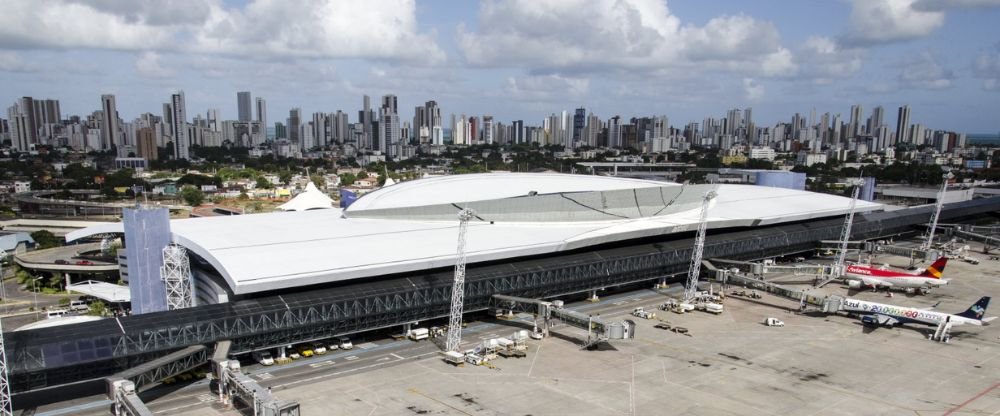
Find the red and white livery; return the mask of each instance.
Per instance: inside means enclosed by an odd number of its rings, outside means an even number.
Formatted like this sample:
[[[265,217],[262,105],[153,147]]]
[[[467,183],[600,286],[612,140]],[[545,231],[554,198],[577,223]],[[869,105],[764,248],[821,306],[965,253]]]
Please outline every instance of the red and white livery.
[[[868,287],[874,290],[894,288],[915,289],[925,291],[932,288],[948,284],[949,280],[941,278],[948,260],[948,257],[942,257],[921,272],[915,274],[857,264],[850,265],[846,268],[844,277],[850,288]]]

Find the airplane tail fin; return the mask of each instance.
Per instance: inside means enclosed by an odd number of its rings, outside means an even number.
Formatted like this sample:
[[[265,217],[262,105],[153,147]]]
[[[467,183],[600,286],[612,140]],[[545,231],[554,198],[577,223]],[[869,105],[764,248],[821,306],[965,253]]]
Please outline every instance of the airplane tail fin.
[[[988,306],[991,298],[989,296],[985,296],[981,298],[977,302],[965,311],[956,315],[966,318],[973,319],[982,320]]]
[[[947,257],[941,257],[928,267],[921,275],[923,277],[929,277],[931,278],[940,279],[946,266],[948,259]]]

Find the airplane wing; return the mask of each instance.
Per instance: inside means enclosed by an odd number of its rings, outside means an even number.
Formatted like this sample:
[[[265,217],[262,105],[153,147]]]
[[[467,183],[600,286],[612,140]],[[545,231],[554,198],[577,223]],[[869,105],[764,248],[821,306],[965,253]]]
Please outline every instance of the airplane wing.
[[[937,308],[941,302],[940,300],[933,305],[929,306],[930,307],[921,308],[921,310],[932,310]]]
[[[882,314],[873,314],[869,315],[865,315],[861,316],[861,320],[863,324],[870,326],[893,326],[899,323],[898,319]]]
[[[893,286],[892,282],[885,280],[887,279],[881,279],[868,277],[864,277],[861,279],[865,286],[874,286],[889,287]]]

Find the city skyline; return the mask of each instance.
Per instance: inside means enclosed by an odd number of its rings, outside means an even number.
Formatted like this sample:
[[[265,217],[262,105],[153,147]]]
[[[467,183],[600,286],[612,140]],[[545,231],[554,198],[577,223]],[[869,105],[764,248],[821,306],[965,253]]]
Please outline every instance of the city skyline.
[[[792,113],[829,112],[847,118],[851,104],[888,109],[886,122],[895,128],[895,110],[905,104],[914,110],[909,120],[952,131],[992,134],[1000,130],[1000,121],[991,116],[1000,97],[1000,34],[992,23],[1000,18],[1000,2],[989,0],[950,2],[928,0],[834,1],[819,8],[798,3],[722,2],[594,1],[580,7],[543,1],[466,3],[390,1],[361,4],[316,2],[296,4],[258,0],[246,2],[130,2],[124,5],[12,1],[0,21],[0,84],[6,104],[23,96],[59,99],[64,114],[90,114],[103,94],[115,94],[118,113],[126,120],[156,109],[170,94],[185,90],[189,116],[218,108],[220,119],[237,120],[236,91],[250,91],[267,99],[267,120],[283,120],[291,108],[301,108],[303,114],[344,110],[354,118],[360,96],[397,95],[402,121],[408,120],[412,108],[434,99],[445,113],[491,115],[501,121],[524,120],[535,124],[553,112],[585,107],[602,117],[666,114],[676,126],[738,108],[754,107],[756,121],[769,124],[785,120]],[[57,27],[58,17],[71,15],[81,23],[70,28]],[[299,40],[290,35],[302,28],[316,31]],[[818,14],[829,24],[814,24]]]

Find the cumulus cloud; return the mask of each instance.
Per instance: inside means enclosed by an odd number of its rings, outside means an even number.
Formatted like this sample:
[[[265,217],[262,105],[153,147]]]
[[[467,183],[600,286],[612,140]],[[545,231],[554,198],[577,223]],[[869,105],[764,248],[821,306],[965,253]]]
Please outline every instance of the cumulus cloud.
[[[975,59],[973,66],[973,71],[976,77],[983,80],[983,88],[989,90],[1000,91],[1000,42],[990,50],[981,52]]]
[[[330,0],[309,0],[292,8],[284,0],[256,0],[243,9],[212,7],[207,23],[194,34],[195,46],[199,51],[239,55],[270,55],[315,58],[349,58],[404,59],[409,61],[435,63],[443,61],[445,56],[431,35],[418,32],[414,2],[410,0],[389,0],[362,2]]]
[[[566,77],[555,74],[534,76],[512,77],[507,78],[504,91],[508,96],[519,99],[545,101],[584,96],[588,93],[590,85],[589,79],[585,78]]]
[[[763,97],[765,90],[764,86],[760,84],[751,78],[743,78],[743,86],[746,99],[750,101],[756,101]]]
[[[955,76],[953,71],[942,66],[931,52],[925,51],[913,57],[904,61],[898,79],[900,86],[905,88],[928,89],[942,89],[952,87]]]
[[[172,68],[166,67],[164,63],[162,62],[158,53],[147,51],[140,54],[135,63],[136,71],[142,76],[149,78],[168,78],[173,76],[175,72]]]
[[[918,0],[853,0],[850,18],[850,32],[844,37],[848,42],[854,44],[874,44],[910,40],[926,36],[944,24],[945,13],[940,10],[916,9],[913,4]]]
[[[966,9],[977,8],[996,7],[1000,6],[1000,0],[917,0],[913,5],[913,9],[924,11],[940,11],[950,9],[964,8]]]
[[[792,74],[797,70],[791,51],[781,45],[780,34],[773,24],[745,16],[724,16],[713,18],[703,26],[685,25],[669,11],[665,2],[657,0],[501,0],[484,2],[480,9],[476,32],[460,26],[458,32],[459,47],[468,63],[480,66],[525,66],[543,72],[589,72],[622,69],[703,68],[745,72],[766,76],[780,76]]]
[[[802,65],[802,75],[820,84],[827,84],[836,79],[841,79],[850,77],[860,70],[863,64],[864,50],[845,46],[828,37],[820,36],[810,36],[796,54]]]
[[[44,0],[9,0],[4,2],[4,13],[0,14],[0,47],[19,48],[80,48],[175,52],[197,52],[261,58],[277,56],[315,58],[354,58],[436,63],[444,60],[444,53],[437,45],[434,35],[418,31],[414,0],[384,0],[364,2],[329,0],[304,0],[293,7],[281,0],[251,0],[244,5],[230,7],[217,0]]]

